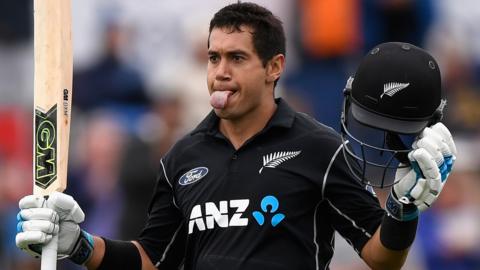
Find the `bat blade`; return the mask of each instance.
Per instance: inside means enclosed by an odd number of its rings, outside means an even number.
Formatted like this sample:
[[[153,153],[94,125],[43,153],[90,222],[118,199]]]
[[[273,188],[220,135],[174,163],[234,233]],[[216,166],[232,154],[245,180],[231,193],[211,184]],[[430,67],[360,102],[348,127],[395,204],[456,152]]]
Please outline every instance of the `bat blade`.
[[[34,194],[48,195],[53,191],[62,191],[66,188],[67,180],[68,153],[71,112],[72,80],[73,66],[71,28],[71,5],[70,0],[34,0],[34,108],[34,145],[33,149],[34,155],[33,167],[34,183]]]
[[[64,192],[67,184],[67,177],[68,155],[71,109],[73,62],[71,30],[71,0],[34,0],[34,122],[33,165],[34,194],[47,196],[54,191]],[[54,236],[52,240],[42,248],[41,270],[56,270],[58,236]]]

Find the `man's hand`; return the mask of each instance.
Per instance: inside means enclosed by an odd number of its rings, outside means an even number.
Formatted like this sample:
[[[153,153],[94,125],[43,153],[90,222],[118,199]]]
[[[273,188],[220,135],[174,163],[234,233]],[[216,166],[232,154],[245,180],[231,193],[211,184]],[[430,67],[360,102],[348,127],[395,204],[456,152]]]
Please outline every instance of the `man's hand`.
[[[93,239],[91,235],[81,230],[78,224],[83,222],[85,216],[78,204],[71,196],[61,193],[55,192],[47,199],[41,196],[30,195],[20,199],[19,206],[21,210],[17,216],[18,222],[17,226],[16,245],[23,250],[36,257],[40,256],[42,246],[49,242],[54,235],[58,234],[59,238],[58,243],[58,253],[59,259],[68,257],[77,264],[83,264],[88,260],[91,255],[93,247]]]
[[[396,176],[401,179],[393,188],[391,193],[387,200],[386,209],[391,216],[399,220],[410,220],[418,217],[418,212],[429,208],[436,200],[441,192],[455,161],[457,152],[455,145],[450,132],[442,123],[438,123],[433,126],[424,130],[413,144],[413,150],[408,155],[413,168],[403,168],[398,170]]]

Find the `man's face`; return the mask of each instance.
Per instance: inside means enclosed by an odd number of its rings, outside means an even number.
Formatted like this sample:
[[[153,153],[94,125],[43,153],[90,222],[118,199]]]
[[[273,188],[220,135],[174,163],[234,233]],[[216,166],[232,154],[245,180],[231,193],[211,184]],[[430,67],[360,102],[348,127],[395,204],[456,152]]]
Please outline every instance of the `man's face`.
[[[253,46],[252,35],[252,30],[250,27],[242,26],[240,31],[233,31],[229,28],[214,28],[211,33],[209,42],[210,44],[208,51],[209,56],[207,77],[207,81],[210,94],[216,91],[232,91],[233,93],[228,99],[226,106],[222,109],[215,109],[216,114],[221,118],[234,120],[253,112],[260,107],[263,102],[269,99],[273,99],[273,83],[267,80],[267,72],[256,52]]]

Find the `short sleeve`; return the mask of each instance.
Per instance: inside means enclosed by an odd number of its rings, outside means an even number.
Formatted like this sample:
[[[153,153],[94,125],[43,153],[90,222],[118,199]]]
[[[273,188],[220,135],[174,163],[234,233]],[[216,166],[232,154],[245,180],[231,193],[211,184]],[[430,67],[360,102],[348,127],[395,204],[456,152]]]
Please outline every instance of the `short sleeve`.
[[[161,160],[156,184],[153,196],[149,205],[147,221],[145,226],[138,239],[138,241],[146,252],[154,265],[163,269],[178,269],[178,266],[183,258],[186,238],[185,226],[182,215],[175,202],[174,193],[168,177],[166,167],[163,160]]]
[[[380,206],[379,202],[372,188],[361,183],[352,175],[345,160],[342,150],[343,145],[339,145],[339,150],[332,159],[332,164],[325,179],[323,195],[326,202],[330,220],[334,229],[340,233],[354,248],[359,255],[363,247],[366,243],[373,235],[381,223],[384,214],[384,210]]]

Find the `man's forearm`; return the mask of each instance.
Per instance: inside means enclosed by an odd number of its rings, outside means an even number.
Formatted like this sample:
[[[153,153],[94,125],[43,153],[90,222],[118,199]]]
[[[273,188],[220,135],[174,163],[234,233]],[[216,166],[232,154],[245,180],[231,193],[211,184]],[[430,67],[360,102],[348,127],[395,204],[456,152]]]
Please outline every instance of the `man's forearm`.
[[[100,265],[103,259],[105,252],[105,243],[103,239],[99,237],[95,236],[94,237],[94,245],[93,254],[89,261],[86,263],[86,267],[90,270],[94,270],[97,269]]]
[[[142,270],[157,270],[157,269],[153,264],[145,251],[139,243],[135,241],[132,241],[132,243],[136,246],[139,251],[141,258],[142,266]]]
[[[387,270],[401,269],[406,259],[408,254],[409,248],[402,250],[392,250],[385,247],[382,243],[380,239],[380,232],[381,228],[380,226],[372,237],[367,243],[362,250],[361,255],[363,259],[372,269],[378,270],[389,269]]]

